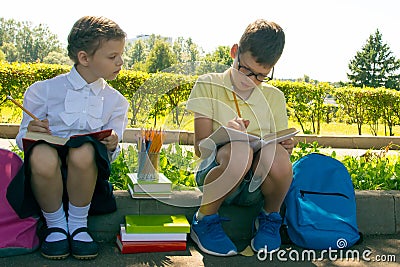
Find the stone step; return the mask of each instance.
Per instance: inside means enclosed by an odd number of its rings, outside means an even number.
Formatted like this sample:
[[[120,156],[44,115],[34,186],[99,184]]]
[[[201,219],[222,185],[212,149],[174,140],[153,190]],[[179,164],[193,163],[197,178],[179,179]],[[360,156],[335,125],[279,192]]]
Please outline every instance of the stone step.
[[[96,240],[107,242],[113,242],[119,230],[119,225],[124,222],[124,216],[128,214],[185,214],[190,223],[193,215],[197,210],[201,199],[201,193],[199,190],[187,191],[174,191],[171,199],[158,200],[154,199],[132,199],[128,192],[120,190],[115,192],[118,208],[116,212],[104,215],[90,216],[88,224]],[[357,221],[360,231],[365,235],[388,234],[393,234],[400,233],[400,191],[360,191],[356,190],[357,214]],[[247,240],[251,239],[253,218],[257,217],[261,204],[258,206],[243,207],[237,206],[222,206],[219,212],[222,217],[228,217],[231,221],[222,223],[227,234],[231,237],[233,241]]]

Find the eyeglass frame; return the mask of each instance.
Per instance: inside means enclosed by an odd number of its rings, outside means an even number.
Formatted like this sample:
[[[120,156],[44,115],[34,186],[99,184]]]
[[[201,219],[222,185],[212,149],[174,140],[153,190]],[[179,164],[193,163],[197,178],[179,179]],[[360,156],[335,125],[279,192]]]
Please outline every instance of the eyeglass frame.
[[[273,78],[274,71],[274,67],[273,66],[271,72],[272,72],[270,77],[264,75],[259,73],[258,74],[254,73],[251,69],[245,66],[241,65],[240,64],[240,53],[239,53],[237,58],[238,60],[238,71],[239,71],[243,74],[247,76],[247,77],[254,76],[257,81],[262,82],[267,82],[272,80]],[[241,67],[251,73],[247,74],[246,74],[240,71]],[[264,77],[265,78],[261,80],[257,77],[260,76]]]

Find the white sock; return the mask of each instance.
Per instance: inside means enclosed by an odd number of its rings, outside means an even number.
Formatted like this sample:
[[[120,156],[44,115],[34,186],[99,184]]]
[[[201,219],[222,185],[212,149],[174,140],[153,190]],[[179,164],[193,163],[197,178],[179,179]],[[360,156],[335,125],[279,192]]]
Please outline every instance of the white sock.
[[[205,215],[198,210],[196,214],[196,218],[198,221],[202,220]]]
[[[61,206],[57,211],[50,213],[48,213],[42,210],[43,215],[46,221],[47,227],[50,228],[55,228],[55,227],[63,229],[67,232],[68,232],[68,227],[66,218],[65,214],[62,203]],[[53,232],[47,236],[45,241],[49,242],[53,242],[65,239],[68,237],[64,234],[59,232]]]
[[[81,207],[77,207],[75,206],[69,202],[68,215],[68,227],[70,235],[78,228],[87,227],[87,221],[88,213],[90,206],[90,202],[87,206]],[[87,242],[89,242],[94,241],[93,240],[89,234],[85,232],[81,232],[74,236],[73,240],[77,240]]]
[[[271,213],[269,212],[267,212],[264,208],[262,210],[265,215],[267,216]]]

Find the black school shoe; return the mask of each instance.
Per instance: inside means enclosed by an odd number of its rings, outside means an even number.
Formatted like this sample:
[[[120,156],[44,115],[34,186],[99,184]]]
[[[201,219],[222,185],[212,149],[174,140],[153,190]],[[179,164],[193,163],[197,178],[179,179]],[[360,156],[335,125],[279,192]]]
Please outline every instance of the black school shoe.
[[[60,260],[64,259],[68,257],[70,253],[70,248],[68,238],[68,234],[64,229],[55,227],[54,228],[50,228],[46,229],[44,240],[41,246],[41,254],[46,258],[54,260]],[[66,239],[61,240],[53,242],[49,242],[45,241],[48,235],[49,235],[54,232],[59,232],[65,234],[66,238]]]
[[[76,240],[73,239],[73,237],[82,232],[86,232],[93,238],[89,232],[87,227],[83,227],[77,229],[72,233],[70,238],[71,248],[72,255],[77,259],[84,260],[88,260],[96,258],[98,254],[98,245],[96,241],[87,242]]]

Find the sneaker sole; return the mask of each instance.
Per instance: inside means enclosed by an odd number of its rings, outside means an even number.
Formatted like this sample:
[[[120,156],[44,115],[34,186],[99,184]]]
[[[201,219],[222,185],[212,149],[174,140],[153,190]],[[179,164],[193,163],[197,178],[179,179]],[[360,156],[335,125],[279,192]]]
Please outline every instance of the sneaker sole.
[[[254,252],[258,252],[260,250],[256,250],[254,247],[254,239],[252,239],[251,242],[251,247]],[[272,253],[277,252],[280,248],[279,247],[275,249],[270,251],[267,251],[267,253]]]
[[[235,251],[230,251],[226,254],[216,253],[218,252],[211,251],[205,248],[201,245],[201,243],[198,238],[196,233],[192,230],[191,229],[190,235],[191,239],[197,244],[201,251],[202,251],[208,254],[215,256],[232,256],[237,255],[237,252]]]
[[[89,255],[76,255],[72,254],[73,257],[79,260],[90,260],[95,259],[98,255],[99,254]]]
[[[62,260],[67,258],[70,254],[71,253],[69,253],[62,255],[49,255],[42,253],[41,254],[42,256],[48,259],[55,260]]]

